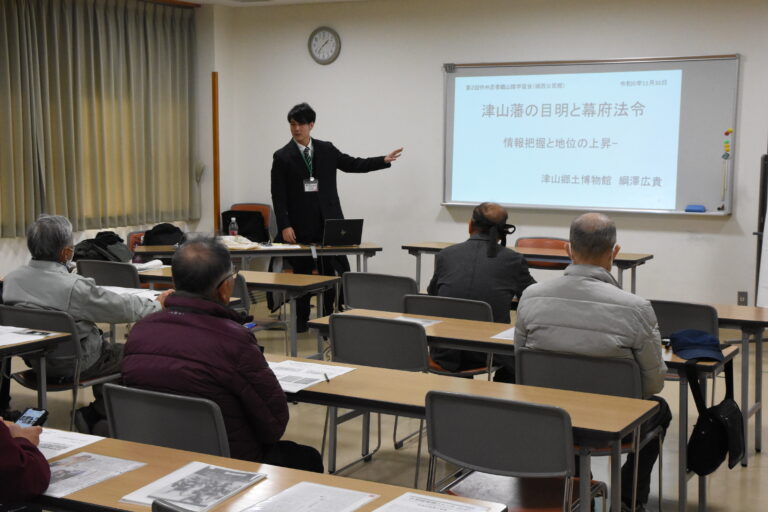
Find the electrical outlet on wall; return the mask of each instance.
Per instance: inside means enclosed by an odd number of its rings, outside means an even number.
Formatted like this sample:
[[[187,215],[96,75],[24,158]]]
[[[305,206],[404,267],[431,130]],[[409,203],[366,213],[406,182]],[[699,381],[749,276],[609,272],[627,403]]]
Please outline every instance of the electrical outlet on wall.
[[[746,291],[738,291],[737,294],[737,305],[743,306],[747,306],[748,304],[748,292]]]

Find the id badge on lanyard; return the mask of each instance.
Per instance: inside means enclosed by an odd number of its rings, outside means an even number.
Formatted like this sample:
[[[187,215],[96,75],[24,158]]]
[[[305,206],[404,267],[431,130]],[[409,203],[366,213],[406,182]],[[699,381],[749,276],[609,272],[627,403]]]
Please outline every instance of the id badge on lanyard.
[[[304,188],[304,192],[309,193],[314,192],[318,192],[319,188],[319,181],[313,177],[308,178],[303,181]]]

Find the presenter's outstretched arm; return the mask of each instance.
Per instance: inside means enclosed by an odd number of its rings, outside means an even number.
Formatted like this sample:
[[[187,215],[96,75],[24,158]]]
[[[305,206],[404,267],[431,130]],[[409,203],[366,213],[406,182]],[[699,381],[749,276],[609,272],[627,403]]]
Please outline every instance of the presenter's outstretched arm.
[[[384,162],[386,163],[390,163],[394,161],[401,156],[403,149],[402,147],[391,152],[384,157]]]

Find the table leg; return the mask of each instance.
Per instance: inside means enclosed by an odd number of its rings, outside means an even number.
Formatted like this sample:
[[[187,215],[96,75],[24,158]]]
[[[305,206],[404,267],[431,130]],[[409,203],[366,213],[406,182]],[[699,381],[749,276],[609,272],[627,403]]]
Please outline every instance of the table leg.
[[[636,292],[636,278],[637,268],[638,267],[634,266],[631,269],[631,293],[635,294]]]
[[[295,297],[289,297],[289,335],[290,355],[296,358],[297,354],[297,322],[296,299]]]
[[[337,407],[328,407],[328,414],[329,419],[328,430],[328,437],[329,441],[328,448],[328,470],[329,474],[333,474],[336,470],[337,431],[337,427],[336,423],[337,411]]]
[[[587,448],[581,447],[579,451],[579,468],[580,474],[579,480],[580,512],[590,512],[591,510],[590,488],[591,474],[591,453]],[[611,491],[613,494],[613,487]]]
[[[762,380],[763,334],[764,330],[761,328],[755,332],[755,338],[756,344],[755,351],[756,355],[755,376],[755,405],[756,409],[755,432],[755,448],[757,452],[761,452],[762,422]]]
[[[415,280],[416,278],[417,287],[420,291],[421,265],[421,254],[422,253],[418,252],[415,254],[416,260],[416,275]]]
[[[38,408],[43,409],[47,409],[47,373],[45,352],[43,352],[39,358],[38,383]]]
[[[617,280],[619,287],[623,289],[623,275],[624,269],[620,267],[618,267]]]
[[[356,268],[357,272],[365,271],[360,269],[363,268],[363,265],[361,265],[361,258],[362,258],[360,254],[357,254],[356,257]]]
[[[622,510],[621,501],[621,441],[617,441],[611,444],[610,467],[610,490],[611,510]]]
[[[698,476],[698,508],[699,512],[705,512],[707,505],[706,480],[706,476]],[[702,392],[702,396],[706,397],[707,393],[707,379],[706,375],[703,375],[698,384],[700,385]]]
[[[743,416],[744,428],[744,436],[746,445],[748,446],[749,399],[748,401],[749,391],[749,349],[750,333],[742,329],[741,358],[742,358],[741,393],[741,408]],[[747,448],[741,463],[742,467],[747,467],[749,451]]]
[[[679,512],[685,512],[687,503],[687,442],[688,420],[688,388],[686,375],[684,370],[679,370],[679,399],[678,422],[679,426],[678,447],[678,508]]]

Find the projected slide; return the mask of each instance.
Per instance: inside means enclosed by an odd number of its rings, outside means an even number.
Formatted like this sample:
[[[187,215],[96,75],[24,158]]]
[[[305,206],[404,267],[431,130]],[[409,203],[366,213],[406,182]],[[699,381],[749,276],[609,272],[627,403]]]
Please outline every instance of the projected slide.
[[[665,210],[675,209],[677,180],[682,71],[678,69],[652,71],[496,76],[456,77],[454,102],[451,200],[459,202],[493,201],[507,204]]]

